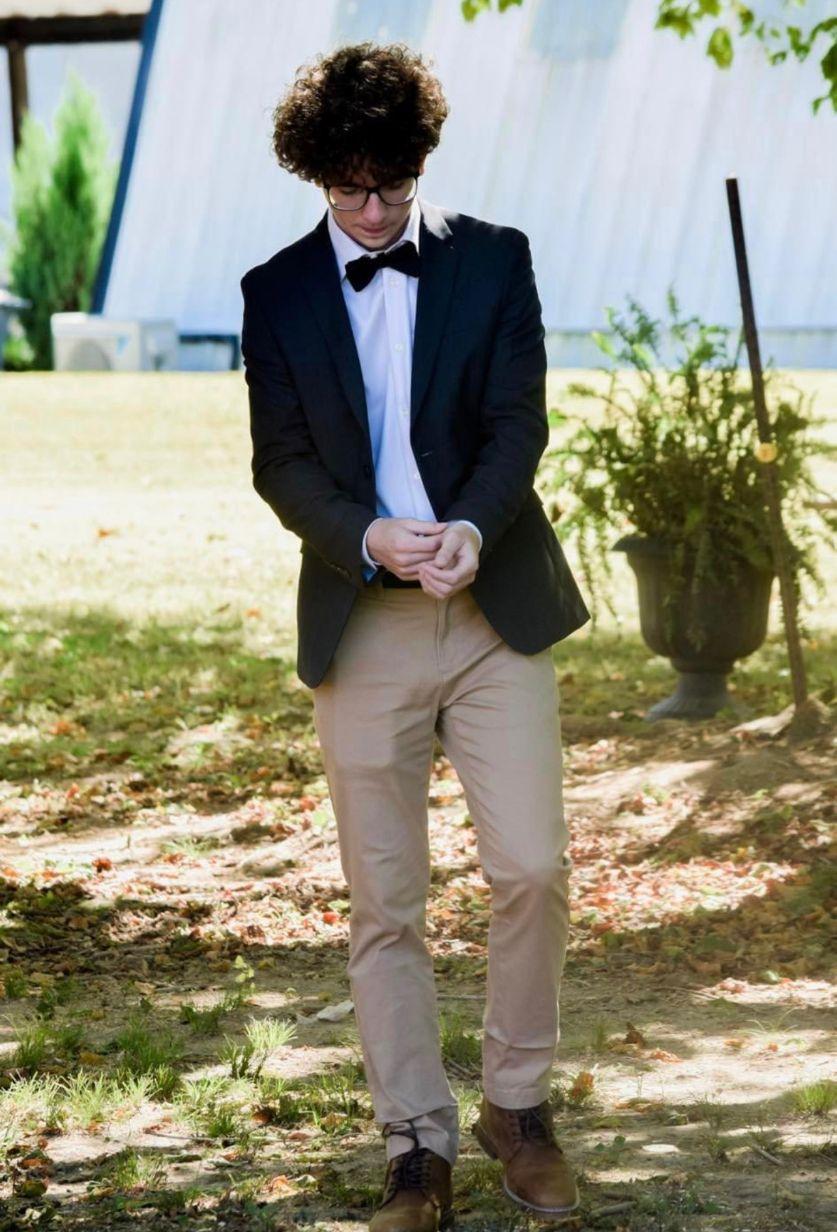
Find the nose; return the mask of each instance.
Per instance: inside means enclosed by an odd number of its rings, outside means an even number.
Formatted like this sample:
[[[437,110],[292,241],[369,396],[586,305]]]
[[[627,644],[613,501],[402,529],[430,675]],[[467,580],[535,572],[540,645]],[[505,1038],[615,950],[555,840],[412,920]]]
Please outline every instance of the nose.
[[[386,219],[387,215],[386,208],[384,204],[376,193],[370,193],[368,200],[361,213],[364,222],[371,226],[381,226]]]

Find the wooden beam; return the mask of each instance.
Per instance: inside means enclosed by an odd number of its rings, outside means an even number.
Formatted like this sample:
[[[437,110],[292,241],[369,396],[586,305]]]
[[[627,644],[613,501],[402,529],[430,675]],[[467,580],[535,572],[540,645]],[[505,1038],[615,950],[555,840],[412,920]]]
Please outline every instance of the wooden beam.
[[[0,19],[0,45],[5,45],[7,50],[13,147],[16,152],[20,144],[23,115],[28,108],[28,92],[26,58],[27,45],[65,44],[94,42],[141,41],[146,12],[132,14],[106,14],[71,17],[63,16],[34,18],[16,17]]]
[[[9,80],[12,126],[13,146],[15,153],[20,145],[23,116],[28,107],[28,90],[25,45],[16,41],[11,41],[7,45],[8,72]]]
[[[34,18],[16,17],[0,19],[0,44],[8,45],[13,42],[32,45],[67,43],[115,41],[137,41],[141,38],[146,12],[139,12],[135,14],[108,14],[81,16],[59,16]]]

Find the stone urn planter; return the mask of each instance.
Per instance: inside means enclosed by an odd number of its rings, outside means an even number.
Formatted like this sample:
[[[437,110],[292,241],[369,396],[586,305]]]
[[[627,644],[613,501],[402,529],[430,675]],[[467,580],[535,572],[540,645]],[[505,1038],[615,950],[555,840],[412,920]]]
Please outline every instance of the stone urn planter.
[[[670,547],[665,542],[637,535],[627,535],[614,544],[613,551],[624,551],[637,580],[641,633],[650,650],[669,658],[679,677],[673,694],[652,706],[645,717],[651,721],[663,718],[708,718],[732,702],[726,683],[735,661],[754,652],[764,641],[767,630],[770,597],[774,574],[743,565],[740,576],[723,585],[704,583],[693,598],[689,593],[689,578],[675,611],[671,637],[665,634],[663,599],[668,585]],[[685,634],[694,615],[706,631],[706,641],[698,648]]]

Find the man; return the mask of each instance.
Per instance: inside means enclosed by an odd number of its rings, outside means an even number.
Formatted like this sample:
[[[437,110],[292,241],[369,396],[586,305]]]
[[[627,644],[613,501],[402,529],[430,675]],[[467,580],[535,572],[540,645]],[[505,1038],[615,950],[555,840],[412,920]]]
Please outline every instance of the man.
[[[314,229],[244,274],[242,347],[250,402],[254,487],[301,542],[297,671],[313,693],[314,717],[338,828],[341,862],[351,895],[349,975],[371,1099],[387,1145],[383,1198],[369,1225],[373,1232],[435,1232],[453,1220],[451,1170],[458,1152],[458,1108],[441,1061],[432,961],[423,938],[430,876],[427,800],[435,735],[457,769],[475,827],[483,874],[492,891],[483,1052],[483,1098],[474,1131],[483,1148],[502,1163],[504,1191],[520,1206],[557,1215],[577,1206],[577,1186],[551,1126],[551,1069],[559,1036],[558,993],[567,940],[569,859],[562,799],[562,758],[556,677],[550,647],[590,618],[532,482],[548,438],[544,330],[526,234],[434,205],[417,193],[427,154],[437,145],[447,108],[439,82],[405,44],[342,46],[303,70],[274,113],[274,149],[280,165],[321,188],[328,208]]]

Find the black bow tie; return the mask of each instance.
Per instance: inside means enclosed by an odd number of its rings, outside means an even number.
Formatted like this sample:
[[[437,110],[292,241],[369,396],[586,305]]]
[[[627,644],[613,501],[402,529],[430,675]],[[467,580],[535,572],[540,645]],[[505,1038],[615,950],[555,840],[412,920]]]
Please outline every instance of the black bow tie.
[[[346,275],[355,291],[360,291],[370,282],[377,270],[385,266],[389,266],[406,274],[418,277],[420,269],[420,256],[414,243],[408,240],[389,251],[372,256],[365,255],[346,263],[345,267]]]

